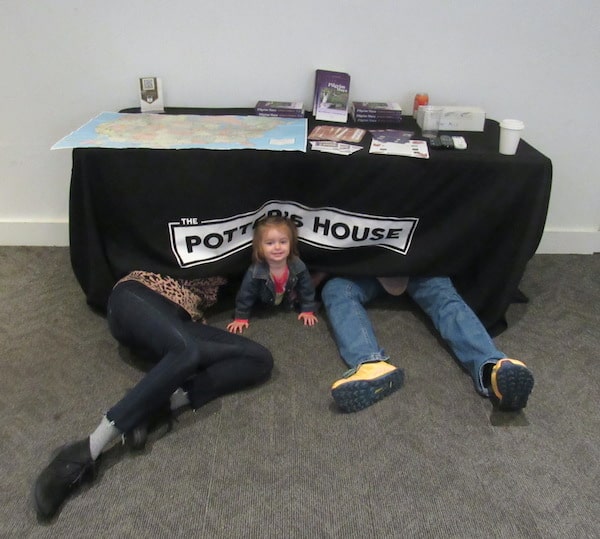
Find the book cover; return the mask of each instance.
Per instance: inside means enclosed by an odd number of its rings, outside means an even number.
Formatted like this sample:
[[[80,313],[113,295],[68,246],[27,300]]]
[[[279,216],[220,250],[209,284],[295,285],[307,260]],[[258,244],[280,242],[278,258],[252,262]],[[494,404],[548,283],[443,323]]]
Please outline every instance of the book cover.
[[[369,111],[355,110],[351,109],[351,113],[356,116],[379,118],[378,117],[384,118],[388,117],[389,118],[397,118],[402,117],[402,113],[398,112],[384,111],[379,112],[375,111]]]
[[[355,112],[374,113],[397,113],[401,114],[402,110],[401,106],[395,102],[372,102],[352,101],[352,108]]]
[[[378,120],[400,120],[404,117],[402,115],[378,114],[362,113],[352,112],[351,116],[355,119]]]
[[[256,105],[256,109],[275,110],[303,111],[303,103],[298,101],[297,102],[289,101],[258,101]]]
[[[299,114],[292,112],[281,111],[279,112],[274,112],[256,111],[256,115],[262,117],[270,117],[293,118],[304,118],[304,114]]]
[[[403,122],[402,118],[372,118],[354,117],[353,120],[356,125],[359,125],[373,127],[379,126],[386,127],[401,127]]]
[[[315,90],[313,108],[313,114],[317,120],[347,123],[348,116],[350,83],[350,75],[346,73],[324,70],[316,70],[315,83]]]
[[[386,118],[354,117],[353,119],[355,123],[379,124],[388,124],[401,125],[402,121],[402,118]]]
[[[401,107],[398,103],[390,102],[361,102],[353,101],[350,110],[353,120],[358,123],[367,123],[371,124],[382,123],[392,123],[396,124],[402,121],[402,111]]]
[[[293,117],[300,118],[304,117],[304,110],[302,102],[278,101],[258,101],[255,107],[256,114],[260,116],[268,116]]]

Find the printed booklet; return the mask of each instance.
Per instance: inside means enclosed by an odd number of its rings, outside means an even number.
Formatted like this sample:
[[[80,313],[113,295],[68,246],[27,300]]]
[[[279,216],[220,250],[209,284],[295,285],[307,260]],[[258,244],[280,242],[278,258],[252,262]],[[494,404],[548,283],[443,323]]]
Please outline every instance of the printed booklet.
[[[315,88],[313,106],[313,114],[317,120],[346,123],[348,119],[349,98],[350,84],[350,75],[346,73],[317,69],[315,77]]]
[[[406,143],[380,142],[373,138],[369,152],[375,154],[392,155],[412,157],[416,158],[429,159],[429,154],[428,147],[426,141],[418,140],[410,140]]]

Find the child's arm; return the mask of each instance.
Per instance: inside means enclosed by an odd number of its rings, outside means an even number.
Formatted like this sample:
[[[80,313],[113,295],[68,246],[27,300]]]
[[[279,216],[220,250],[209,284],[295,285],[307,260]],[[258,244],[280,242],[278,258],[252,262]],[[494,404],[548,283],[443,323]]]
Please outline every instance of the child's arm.
[[[237,294],[235,308],[234,321],[227,325],[227,330],[232,333],[241,333],[249,327],[249,318],[252,307],[258,295],[257,289],[258,285],[257,280],[252,277],[252,265],[245,274]]]
[[[316,307],[315,298],[315,286],[308,270],[305,265],[303,271],[300,271],[298,275],[298,281],[296,288],[300,304],[301,313],[298,316],[298,320],[301,320],[305,325],[314,326],[318,321],[318,320],[314,313]]]

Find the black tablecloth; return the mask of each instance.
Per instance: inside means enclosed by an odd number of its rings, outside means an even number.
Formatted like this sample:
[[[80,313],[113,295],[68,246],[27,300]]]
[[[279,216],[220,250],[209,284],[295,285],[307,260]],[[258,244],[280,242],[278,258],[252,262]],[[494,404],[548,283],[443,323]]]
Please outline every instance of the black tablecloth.
[[[360,142],[364,149],[350,156],[324,154],[308,149],[306,153],[244,150],[74,149],[70,197],[70,242],[72,267],[90,305],[103,309],[114,282],[135,268],[189,278],[219,274],[239,276],[250,263],[249,247],[217,256],[210,260],[183,260],[179,254],[194,250],[195,242],[224,243],[242,232],[240,216],[253,220],[266,202],[272,210],[283,202],[302,228],[318,208],[326,208],[328,219],[321,216],[319,232],[380,236],[393,227],[395,217],[402,235],[410,231],[404,250],[380,245],[345,248],[300,242],[301,256],[311,269],[350,275],[448,275],[491,333],[504,329],[506,308],[520,296],[518,286],[528,261],[535,252],[542,234],[551,190],[552,162],[522,139],[515,157],[498,154],[499,125],[487,119],[484,132],[462,132],[468,143],[468,150],[430,150],[430,160],[369,154],[370,134]],[[221,227],[218,235],[191,234],[177,249],[175,235],[187,230],[186,225],[202,225],[208,222]],[[250,109],[177,109],[166,109],[173,114],[252,114]],[[404,118],[402,128],[421,134],[412,118]],[[358,214],[359,224],[354,228],[343,224],[353,222]],[[383,222],[378,234],[373,219]],[[319,123],[309,119],[309,131]],[[360,215],[372,220],[363,226]],[[337,223],[339,228],[325,230]]]

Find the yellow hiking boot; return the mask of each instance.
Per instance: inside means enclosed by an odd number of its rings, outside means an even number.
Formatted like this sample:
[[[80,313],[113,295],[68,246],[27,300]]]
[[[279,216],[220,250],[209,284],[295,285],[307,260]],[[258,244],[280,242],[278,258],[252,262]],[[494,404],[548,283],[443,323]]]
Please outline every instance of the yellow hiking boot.
[[[339,408],[346,412],[354,412],[364,409],[392,393],[401,387],[404,379],[404,374],[402,370],[384,361],[364,363],[346,372],[343,377],[335,382],[331,387],[332,396]]]

